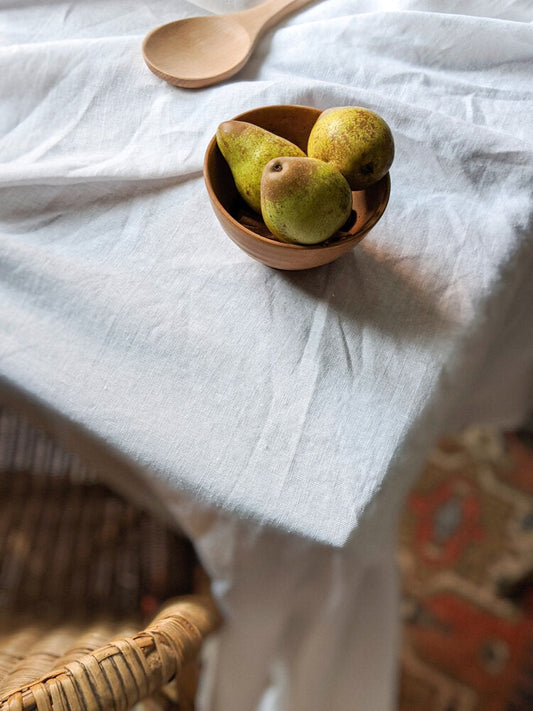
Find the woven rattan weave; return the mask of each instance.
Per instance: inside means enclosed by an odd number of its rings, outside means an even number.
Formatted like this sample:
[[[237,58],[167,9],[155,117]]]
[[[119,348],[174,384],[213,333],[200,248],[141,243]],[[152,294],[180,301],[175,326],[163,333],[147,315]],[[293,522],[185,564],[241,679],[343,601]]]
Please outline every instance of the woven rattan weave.
[[[205,637],[218,625],[218,614],[204,585],[198,586],[199,567],[188,539],[170,530],[95,480],[47,438],[0,409],[0,711],[100,711],[128,709],[142,701],[149,708],[191,711],[194,707],[199,652]]]

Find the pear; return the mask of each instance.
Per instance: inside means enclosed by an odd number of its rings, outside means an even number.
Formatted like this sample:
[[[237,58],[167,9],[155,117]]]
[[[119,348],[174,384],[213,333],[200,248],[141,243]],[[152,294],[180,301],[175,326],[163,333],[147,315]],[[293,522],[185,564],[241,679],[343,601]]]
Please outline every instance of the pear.
[[[318,244],[329,238],[347,221],[352,209],[352,194],[346,179],[334,167],[320,160],[306,157],[280,157],[272,160],[264,167],[261,183],[261,208],[264,221],[271,233],[283,241],[307,245]]]
[[[312,128],[308,139],[307,154],[312,157],[326,161],[338,169],[348,181],[352,190],[362,190],[381,179],[388,171],[394,159],[394,143],[391,131],[384,119],[374,112],[362,107],[344,106],[346,107],[333,107],[322,112]]]
[[[282,156],[305,156],[304,152],[297,146],[284,138],[251,123],[235,120],[230,120],[220,124],[216,133],[217,145],[229,166],[233,176],[237,190],[250,207],[260,214],[261,210],[260,188],[262,172],[266,164],[272,159]]]

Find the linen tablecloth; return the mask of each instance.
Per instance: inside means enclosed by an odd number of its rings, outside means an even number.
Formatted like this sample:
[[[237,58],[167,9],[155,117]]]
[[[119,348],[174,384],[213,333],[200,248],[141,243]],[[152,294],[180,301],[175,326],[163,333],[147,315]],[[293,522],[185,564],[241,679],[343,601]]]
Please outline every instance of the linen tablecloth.
[[[246,3],[100,0],[0,0],[0,391],[5,402],[54,423],[54,434],[93,459],[113,484],[179,524],[190,533],[212,577],[228,623],[208,650],[200,708],[232,711],[388,709],[393,707],[397,602],[394,527],[400,503],[437,434],[475,420],[513,427],[522,420],[533,402],[533,210],[533,7],[530,1],[328,0],[311,4],[265,35],[247,66],[231,81],[199,91],[171,87],[150,73],[141,57],[141,39],[154,26],[186,16],[238,9]],[[253,261],[225,237],[210,207],[202,177],[203,154],[219,123],[256,106],[285,103],[318,106],[363,105],[380,113],[392,128],[396,145],[390,204],[380,223],[352,253],[327,266],[305,272],[280,272]]]

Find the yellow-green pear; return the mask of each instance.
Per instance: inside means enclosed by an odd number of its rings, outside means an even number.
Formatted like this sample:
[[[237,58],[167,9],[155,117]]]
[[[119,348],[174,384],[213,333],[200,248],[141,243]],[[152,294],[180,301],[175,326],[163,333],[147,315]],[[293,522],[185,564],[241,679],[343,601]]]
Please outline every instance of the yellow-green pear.
[[[388,125],[380,115],[363,107],[344,106],[331,108],[322,112],[311,130],[308,141],[307,152],[309,156],[326,161],[338,169],[348,181],[352,190],[362,190],[381,179],[389,170],[394,158],[394,143],[392,133]]]
[[[299,147],[284,138],[251,123],[235,120],[230,120],[220,124],[216,133],[216,140],[219,148],[230,168],[238,191],[241,196],[257,213],[261,213],[260,186],[262,173],[265,166],[270,160],[282,156],[304,156],[305,154]]]
[[[306,157],[282,157],[271,160],[265,167],[262,175],[261,188],[261,208],[264,221],[271,233],[283,241],[307,245],[318,244],[331,237],[347,220],[352,210],[352,195],[348,183],[338,170],[323,161]]]

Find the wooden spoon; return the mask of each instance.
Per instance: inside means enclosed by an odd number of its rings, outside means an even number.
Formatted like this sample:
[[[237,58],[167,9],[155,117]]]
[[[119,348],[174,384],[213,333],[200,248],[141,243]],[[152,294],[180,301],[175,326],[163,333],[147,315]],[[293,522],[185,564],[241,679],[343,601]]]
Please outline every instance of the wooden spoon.
[[[311,0],[267,0],[256,7],[233,13],[188,18],[165,24],[152,30],[144,39],[142,49],[145,62],[153,73],[173,85],[188,88],[204,87],[225,80],[239,71],[248,60],[258,40],[265,31],[293,11],[307,4]]]

